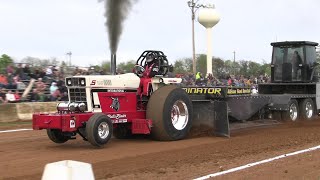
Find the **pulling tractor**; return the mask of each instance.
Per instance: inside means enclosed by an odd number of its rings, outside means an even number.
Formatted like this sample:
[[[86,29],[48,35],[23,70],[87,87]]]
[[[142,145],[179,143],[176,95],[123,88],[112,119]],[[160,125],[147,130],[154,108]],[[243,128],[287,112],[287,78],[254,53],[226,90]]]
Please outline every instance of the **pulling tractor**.
[[[75,76],[66,78],[66,85],[68,89],[69,98],[69,102],[62,102],[57,105],[57,112],[52,114],[33,114],[33,129],[37,130],[46,129],[49,139],[56,143],[64,143],[71,139],[75,139],[77,133],[85,140],[98,147],[105,145],[110,139],[113,134],[115,138],[123,139],[135,134],[150,134],[155,140],[179,140],[186,137],[192,125],[192,116],[193,112],[192,103],[186,91],[175,85],[181,83],[181,79],[177,78],[169,78],[165,77],[170,68],[166,57],[162,51],[144,51],[138,59],[133,73],[117,75],[101,75]],[[146,77],[143,75],[146,65],[146,57],[151,54],[158,68],[158,73],[153,77]]]
[[[212,126],[215,134],[221,136],[230,136],[229,127],[229,121],[245,122],[259,115],[260,118],[267,117],[280,121],[288,121],[311,120],[318,114],[320,107],[320,83],[318,77],[318,63],[316,59],[316,47],[318,43],[306,41],[287,41],[272,43],[273,49],[271,65],[271,82],[258,85],[258,94],[252,95],[250,88],[240,87],[181,87],[177,85],[181,83],[181,78],[169,78],[165,76],[169,70],[168,61],[162,51],[144,51],[136,62],[135,72],[121,75],[82,76],[66,77],[66,84],[69,94],[69,101],[57,104],[57,112],[53,114],[33,114],[33,130],[46,129],[49,138],[56,143],[63,143],[74,138],[78,134],[85,140],[89,141],[93,146],[102,146],[108,142],[112,135],[118,139],[126,138],[134,134],[150,134],[155,140],[179,140],[185,138],[190,130],[191,126],[202,125]],[[153,55],[157,63],[158,73],[155,77],[148,77],[144,76],[147,55]]]

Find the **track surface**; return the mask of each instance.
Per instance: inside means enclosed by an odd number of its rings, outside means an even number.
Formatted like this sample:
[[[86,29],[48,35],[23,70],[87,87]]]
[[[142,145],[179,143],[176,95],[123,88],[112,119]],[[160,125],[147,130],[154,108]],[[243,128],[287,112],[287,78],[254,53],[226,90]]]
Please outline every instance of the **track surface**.
[[[60,145],[50,142],[45,131],[29,131],[9,133],[2,133],[0,139],[0,152],[1,156],[0,167],[0,179],[40,179],[44,168],[45,164],[62,160],[74,160],[92,163],[96,179],[190,179],[225,170],[280,155],[320,145],[320,120],[309,122],[283,124],[273,127],[249,129],[233,132],[231,139],[206,136],[171,142],[159,142],[143,137],[127,140],[112,139],[110,143],[102,149],[93,148],[88,142],[83,141],[79,138]],[[286,158],[218,177],[215,179],[320,179],[320,150],[308,153]]]

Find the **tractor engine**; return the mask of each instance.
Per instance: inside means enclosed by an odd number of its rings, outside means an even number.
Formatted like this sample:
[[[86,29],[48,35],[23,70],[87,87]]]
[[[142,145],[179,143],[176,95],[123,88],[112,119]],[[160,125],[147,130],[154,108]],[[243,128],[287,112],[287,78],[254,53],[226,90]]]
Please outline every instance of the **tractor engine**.
[[[66,85],[68,88],[69,99],[69,103],[62,103],[58,104],[57,111],[65,111],[76,112],[74,111],[82,112],[86,111],[91,112],[110,112],[110,114],[126,111],[124,112],[136,111],[136,103],[137,99],[136,94],[138,90],[140,82],[140,78],[136,75],[132,73],[127,74],[119,75],[111,75],[89,76],[77,76],[66,78]]]

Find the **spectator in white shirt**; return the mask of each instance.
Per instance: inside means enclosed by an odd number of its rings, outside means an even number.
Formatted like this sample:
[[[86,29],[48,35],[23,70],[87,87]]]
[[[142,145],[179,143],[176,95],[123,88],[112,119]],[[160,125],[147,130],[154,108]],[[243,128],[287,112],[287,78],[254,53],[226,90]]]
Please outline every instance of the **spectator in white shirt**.
[[[46,76],[47,76],[51,77],[53,73],[52,70],[53,69],[49,66],[46,70]]]
[[[6,95],[6,98],[8,102],[16,102],[16,100],[15,95],[11,92],[13,91],[9,90]]]

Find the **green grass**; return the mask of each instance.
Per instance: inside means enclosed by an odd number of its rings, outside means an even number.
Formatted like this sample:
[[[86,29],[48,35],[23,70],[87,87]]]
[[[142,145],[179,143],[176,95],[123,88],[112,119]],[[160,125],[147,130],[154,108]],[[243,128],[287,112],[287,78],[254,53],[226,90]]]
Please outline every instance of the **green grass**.
[[[32,121],[19,121],[15,122],[0,122],[0,127],[3,126],[1,127],[6,126],[10,126],[25,125],[32,125]]]

